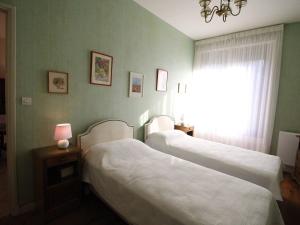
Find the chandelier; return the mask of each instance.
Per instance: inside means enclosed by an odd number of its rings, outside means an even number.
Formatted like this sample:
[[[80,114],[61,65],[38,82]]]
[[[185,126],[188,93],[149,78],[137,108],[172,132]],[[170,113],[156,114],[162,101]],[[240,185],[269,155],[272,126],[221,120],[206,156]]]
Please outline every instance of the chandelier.
[[[226,22],[226,18],[230,15],[235,16],[239,15],[241,11],[241,8],[246,5],[247,1],[248,0],[220,0],[220,6],[216,6],[216,5],[211,8],[209,6],[211,2],[211,0],[199,0],[199,3],[202,8],[201,12],[201,16],[205,18],[205,22],[208,23],[211,21],[215,13],[219,16],[222,16],[223,18],[223,22]],[[237,10],[236,14],[232,9],[233,7],[231,3],[233,3],[233,1],[237,9]]]

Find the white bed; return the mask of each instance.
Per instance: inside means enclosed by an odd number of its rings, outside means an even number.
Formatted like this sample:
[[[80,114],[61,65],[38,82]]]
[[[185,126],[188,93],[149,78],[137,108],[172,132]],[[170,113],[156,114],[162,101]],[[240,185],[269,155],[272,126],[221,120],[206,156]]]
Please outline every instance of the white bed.
[[[133,138],[133,128],[121,121],[103,121],[92,126],[83,134],[78,136],[78,144],[83,150],[84,165],[83,176],[84,181],[90,184],[100,197],[105,201],[117,212],[131,224],[148,225],[227,225],[278,225],[284,224],[277,204],[271,193],[267,190],[259,186],[242,180],[195,164],[158,151]]]
[[[156,116],[152,118],[149,123],[145,124],[145,143],[155,149],[209,168],[228,174],[256,184],[266,188],[271,191],[277,200],[282,200],[280,189],[280,182],[282,178],[282,168],[281,161],[279,157],[228,145],[223,144],[189,136],[178,130],[174,130],[174,122],[170,116]]]

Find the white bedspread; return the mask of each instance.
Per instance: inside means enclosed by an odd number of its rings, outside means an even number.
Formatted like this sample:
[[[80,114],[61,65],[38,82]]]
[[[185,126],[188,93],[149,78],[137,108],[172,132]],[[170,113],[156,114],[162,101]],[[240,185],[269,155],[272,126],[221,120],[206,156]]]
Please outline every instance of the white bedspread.
[[[259,186],[242,180],[192,163],[157,151],[134,139],[125,139],[112,142],[99,144],[91,147],[85,157],[84,179],[90,183],[101,197],[105,200],[117,211],[132,224],[147,225],[177,225],[181,224],[192,225],[272,225],[283,224],[281,216],[276,202],[269,191]]]
[[[279,157],[237,147],[214,142],[189,136],[182,132],[177,130],[165,131],[150,134],[146,140],[146,144],[155,149],[198,164],[242,179],[256,184],[266,188],[271,191],[277,200],[282,200],[280,189],[280,182],[282,179],[282,170],[281,161]]]

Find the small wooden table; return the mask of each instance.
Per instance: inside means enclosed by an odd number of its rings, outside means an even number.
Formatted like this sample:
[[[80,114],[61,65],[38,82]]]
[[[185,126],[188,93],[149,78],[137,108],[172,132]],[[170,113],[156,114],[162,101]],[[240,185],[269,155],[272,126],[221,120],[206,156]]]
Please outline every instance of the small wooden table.
[[[174,128],[178,130],[180,130],[186,133],[187,135],[194,136],[194,126],[182,125],[175,125],[175,126]]]
[[[77,206],[79,206],[81,198],[81,150],[76,147],[70,147],[63,150],[59,149],[55,146],[51,146],[40,148],[33,150],[34,167],[35,175],[35,191],[37,207],[38,211],[41,213],[42,217],[46,222],[56,217]]]

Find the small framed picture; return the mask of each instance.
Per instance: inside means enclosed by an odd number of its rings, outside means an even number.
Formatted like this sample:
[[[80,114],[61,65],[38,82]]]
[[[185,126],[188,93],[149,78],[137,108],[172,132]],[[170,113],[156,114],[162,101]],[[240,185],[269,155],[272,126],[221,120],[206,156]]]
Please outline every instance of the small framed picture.
[[[142,74],[137,73],[133,72],[130,72],[129,90],[129,97],[142,97],[143,95],[143,85],[144,75]]]
[[[68,73],[62,72],[52,71],[48,71],[48,93],[69,94],[68,93]]]
[[[166,70],[158,69],[157,70],[157,76],[156,89],[157,91],[161,91],[163,92],[167,91],[167,87],[168,73]]]
[[[92,51],[91,54],[91,59],[90,78],[90,83],[99,85],[110,86],[112,85],[112,71],[113,57],[99,52]]]

